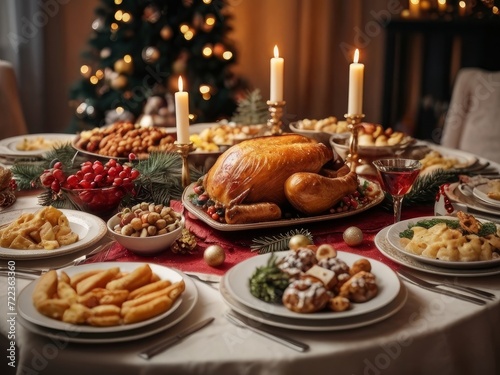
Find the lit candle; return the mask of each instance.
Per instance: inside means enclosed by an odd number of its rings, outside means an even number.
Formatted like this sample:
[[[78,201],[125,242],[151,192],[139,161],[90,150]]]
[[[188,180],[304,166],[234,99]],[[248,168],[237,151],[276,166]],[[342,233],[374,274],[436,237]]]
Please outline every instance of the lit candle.
[[[420,11],[420,0],[410,0],[409,3],[409,7],[410,15],[413,17],[419,17]]]
[[[177,139],[178,144],[189,144],[189,99],[188,92],[183,92],[183,84],[182,77],[179,77],[178,82],[178,87],[179,91],[175,93],[175,105],[176,117]]]
[[[359,57],[359,51],[360,50],[356,49],[354,55],[353,63],[350,64],[349,75],[349,81],[348,114],[355,115],[362,114],[363,90],[363,86],[364,64],[358,63]]]
[[[438,10],[441,12],[445,12],[447,8],[446,0],[438,0]]]
[[[274,102],[283,101],[283,79],[284,63],[284,59],[279,57],[278,46],[274,46],[274,56],[270,62],[271,71],[270,80],[270,101]]]
[[[459,14],[460,16],[464,16],[466,15],[467,5],[465,1],[460,1],[459,4]]]

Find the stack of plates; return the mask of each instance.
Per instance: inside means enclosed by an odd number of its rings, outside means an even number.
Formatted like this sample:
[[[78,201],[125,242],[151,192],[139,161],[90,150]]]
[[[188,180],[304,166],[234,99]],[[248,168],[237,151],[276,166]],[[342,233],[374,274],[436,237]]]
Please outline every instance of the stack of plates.
[[[449,261],[429,258],[408,252],[401,246],[399,234],[406,229],[410,223],[415,223],[420,220],[432,219],[437,217],[431,216],[427,216],[401,221],[383,229],[375,237],[375,244],[380,251],[387,257],[395,262],[413,269],[439,275],[457,277],[473,277],[493,275],[500,273],[500,259],[494,259],[486,261],[473,261],[469,262]],[[456,217],[441,216],[438,218],[457,220]]]
[[[379,289],[378,295],[368,302],[352,304],[351,309],[343,312],[335,312],[325,311],[309,314],[302,314],[291,311],[280,304],[267,303],[253,296],[249,289],[249,280],[256,268],[267,264],[270,254],[263,254],[246,260],[231,268],[221,280],[220,289],[223,299],[230,308],[240,314],[253,320],[272,326],[296,330],[315,331],[329,331],[350,329],[370,325],[388,318],[401,309],[407,300],[407,291],[396,275],[389,267],[378,261],[371,259],[372,273],[376,276]],[[342,252],[338,252],[338,257],[350,265],[360,257],[354,254]]]
[[[168,279],[174,282],[185,280],[185,290],[181,296],[168,311],[160,315],[144,321],[132,324],[108,327],[98,327],[71,324],[49,318],[39,313],[33,305],[32,295],[38,279],[31,283],[20,292],[18,299],[18,313],[22,317],[20,321],[23,326],[30,331],[43,336],[59,339],[63,337],[66,341],[82,343],[109,343],[130,341],[150,336],[170,328],[184,319],[193,309],[198,299],[198,292],[192,280],[179,271],[159,265],[150,264],[152,271],[162,279]],[[105,262],[66,268],[62,270],[71,276],[84,271],[114,267],[119,267],[121,271],[130,272],[144,263],[124,262]]]

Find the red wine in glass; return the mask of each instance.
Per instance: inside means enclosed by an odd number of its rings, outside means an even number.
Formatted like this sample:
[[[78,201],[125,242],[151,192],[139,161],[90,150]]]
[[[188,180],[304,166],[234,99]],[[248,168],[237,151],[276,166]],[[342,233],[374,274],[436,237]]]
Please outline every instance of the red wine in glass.
[[[380,159],[373,162],[373,164],[377,169],[380,178],[384,186],[384,190],[392,196],[394,208],[394,223],[400,221],[402,203],[404,195],[410,190],[422,167],[420,161],[409,159],[390,158],[386,159]]]

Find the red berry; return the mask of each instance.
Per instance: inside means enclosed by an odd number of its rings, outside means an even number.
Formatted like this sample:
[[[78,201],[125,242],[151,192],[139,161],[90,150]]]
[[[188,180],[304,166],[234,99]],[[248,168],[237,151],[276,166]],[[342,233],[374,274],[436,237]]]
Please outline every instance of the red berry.
[[[55,169],[52,173],[52,174],[59,182],[63,182],[65,180],[64,171],[63,173],[62,169]]]
[[[58,170],[62,169],[63,165],[62,162],[59,161],[54,164],[54,169],[60,169]]]
[[[58,180],[54,180],[51,185],[51,188],[54,192],[58,193],[60,190],[60,185]]]
[[[94,164],[92,168],[95,174],[99,174],[103,173],[104,169],[104,166],[100,163],[94,163]]]
[[[82,167],[81,170],[84,175],[89,173],[93,173],[93,169],[91,165],[86,165]]]
[[[140,173],[138,170],[134,169],[132,169],[130,173],[130,177],[133,181],[134,180],[139,177]]]
[[[136,160],[137,158],[137,157],[134,153],[130,153],[128,157],[130,161]]]

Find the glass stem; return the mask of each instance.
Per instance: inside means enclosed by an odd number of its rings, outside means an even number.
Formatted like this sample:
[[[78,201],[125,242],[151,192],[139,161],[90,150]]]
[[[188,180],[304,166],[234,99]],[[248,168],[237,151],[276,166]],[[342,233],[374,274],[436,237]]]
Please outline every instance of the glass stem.
[[[394,223],[396,223],[400,221],[401,217],[401,212],[403,197],[405,196],[401,195],[396,195],[394,196],[393,197],[394,217]]]

